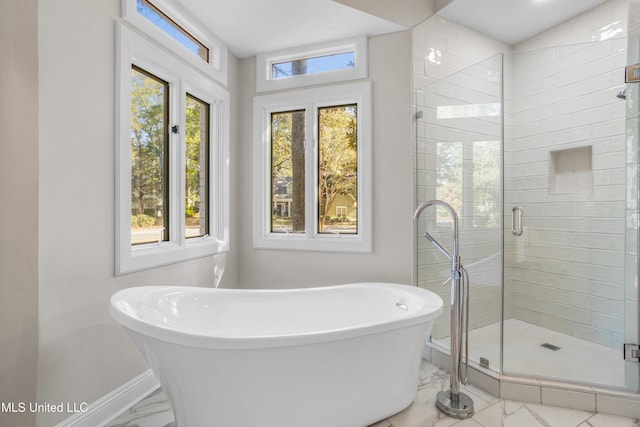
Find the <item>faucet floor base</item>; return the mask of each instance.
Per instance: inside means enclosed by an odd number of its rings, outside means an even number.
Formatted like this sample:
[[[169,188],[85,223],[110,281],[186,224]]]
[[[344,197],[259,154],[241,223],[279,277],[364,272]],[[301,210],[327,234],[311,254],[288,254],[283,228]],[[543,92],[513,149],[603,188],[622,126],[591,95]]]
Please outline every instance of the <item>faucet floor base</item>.
[[[437,394],[436,404],[436,408],[441,412],[448,416],[460,419],[464,419],[472,417],[474,413],[474,406],[471,398],[463,393],[458,393],[458,397],[457,401],[452,400],[450,390],[442,391]]]

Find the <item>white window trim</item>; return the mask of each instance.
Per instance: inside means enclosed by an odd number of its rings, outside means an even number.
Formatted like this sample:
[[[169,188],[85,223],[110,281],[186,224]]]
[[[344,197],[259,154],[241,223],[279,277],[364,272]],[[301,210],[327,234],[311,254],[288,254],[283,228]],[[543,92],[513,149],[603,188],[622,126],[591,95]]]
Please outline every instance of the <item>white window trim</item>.
[[[371,253],[373,248],[372,237],[372,134],[371,82],[365,81],[318,88],[304,89],[282,93],[257,96],[254,99],[254,129],[253,190],[254,194],[253,217],[253,244],[254,248],[335,252],[348,252]],[[317,164],[317,108],[357,103],[358,107],[358,163],[357,168],[359,188],[358,199],[358,234],[321,234],[317,232],[318,216],[317,208],[318,192],[316,183],[318,178]],[[305,194],[305,233],[272,233],[270,229],[271,223],[271,156],[270,152],[271,140],[271,113],[297,110],[306,109],[305,144],[305,167],[307,172]]]
[[[189,15],[187,11],[176,9],[175,2],[170,3],[164,0],[148,0],[156,6],[209,49],[209,62],[204,61],[176,40],[171,37],[143,16],[138,13],[136,0],[122,0],[122,18],[132,26],[136,28],[155,41],[161,44],[175,54],[179,55],[181,58],[207,75],[212,77],[217,81],[226,86],[228,79],[227,67],[228,61],[228,48],[214,33],[206,32],[204,25],[196,26],[191,22],[198,22],[196,18]]]
[[[116,106],[116,274],[118,275],[225,252],[229,250],[229,93],[211,79],[192,69],[164,49],[150,41],[125,25],[118,23],[116,41],[117,95]],[[131,109],[130,97],[131,83],[131,68],[134,64],[170,83],[171,98],[170,115],[176,116],[178,111],[183,111],[187,92],[210,104],[210,156],[209,235],[199,238],[186,239],[184,229],[184,186],[185,156],[179,149],[183,143],[185,125],[183,116],[179,119],[180,134],[170,136],[170,194],[175,201],[170,207],[170,242],[135,245],[131,245],[131,160],[130,143]],[[175,69],[187,74],[189,78],[182,80],[177,79]]]
[[[322,43],[258,54],[256,58],[256,92],[263,92],[340,82],[368,78],[367,36],[362,37]],[[353,68],[309,74],[299,75],[276,79],[272,79],[272,65],[277,63],[348,52],[353,50],[355,54],[355,64]]]

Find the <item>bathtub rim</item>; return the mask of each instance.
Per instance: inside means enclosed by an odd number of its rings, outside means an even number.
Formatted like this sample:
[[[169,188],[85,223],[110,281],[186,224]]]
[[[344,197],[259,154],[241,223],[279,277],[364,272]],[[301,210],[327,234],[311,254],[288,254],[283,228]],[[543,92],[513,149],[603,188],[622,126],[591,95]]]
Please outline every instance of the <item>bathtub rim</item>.
[[[390,331],[423,323],[433,322],[442,313],[444,304],[442,298],[431,291],[411,285],[383,282],[360,282],[320,287],[281,289],[232,289],[189,286],[163,285],[138,286],[122,289],[111,296],[110,314],[123,327],[144,336],[166,342],[196,348],[226,350],[273,348],[324,343]],[[125,295],[152,291],[185,291],[237,293],[277,293],[329,291],[346,286],[351,287],[382,286],[423,299],[425,303],[419,310],[404,317],[399,317],[383,322],[338,329],[332,329],[298,334],[246,336],[241,337],[219,336],[182,330],[155,323],[151,323],[122,310],[119,306]],[[389,298],[397,298],[392,293]]]

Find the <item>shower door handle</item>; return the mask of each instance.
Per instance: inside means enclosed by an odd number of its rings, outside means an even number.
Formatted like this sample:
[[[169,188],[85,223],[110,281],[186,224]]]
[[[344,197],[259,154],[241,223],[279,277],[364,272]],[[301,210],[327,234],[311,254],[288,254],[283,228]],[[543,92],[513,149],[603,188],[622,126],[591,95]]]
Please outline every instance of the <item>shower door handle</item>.
[[[521,236],[523,233],[523,209],[518,206],[512,208],[512,228],[511,233],[516,236]]]

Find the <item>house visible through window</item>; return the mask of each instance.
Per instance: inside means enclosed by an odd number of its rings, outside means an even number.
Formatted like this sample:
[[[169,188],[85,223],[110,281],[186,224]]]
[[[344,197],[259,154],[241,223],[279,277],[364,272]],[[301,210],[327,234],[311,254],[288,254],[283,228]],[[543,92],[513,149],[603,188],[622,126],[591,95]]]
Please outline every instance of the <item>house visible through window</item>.
[[[318,174],[319,214],[318,233],[337,233],[357,234],[357,204],[358,196],[357,155],[358,151],[357,112],[357,104],[323,107],[318,110],[318,142],[319,155]],[[337,209],[338,205],[350,207],[348,212],[341,211],[342,215],[338,214]]]
[[[357,234],[357,199],[358,195],[357,162],[357,104],[317,108],[318,145],[317,188],[318,233],[336,233]],[[271,151],[272,213],[271,232],[298,233],[305,233],[305,188],[307,184],[305,174],[305,126],[306,114],[304,110],[271,113]],[[337,206],[344,208],[338,213]]]
[[[271,223],[271,232],[300,233],[305,233],[305,109],[287,112],[276,112],[271,114],[271,165],[272,203],[273,209]]]
[[[254,163],[256,167],[254,182],[256,194],[254,212],[254,243],[257,247],[331,251],[367,252],[371,250],[371,191],[370,86],[369,82],[356,83],[256,97],[254,104],[254,122],[256,139]]]

